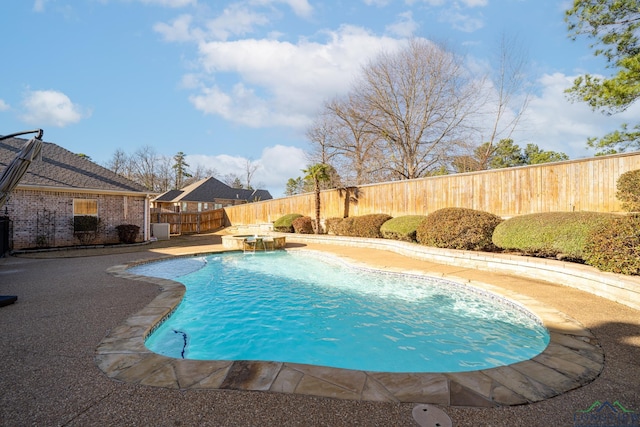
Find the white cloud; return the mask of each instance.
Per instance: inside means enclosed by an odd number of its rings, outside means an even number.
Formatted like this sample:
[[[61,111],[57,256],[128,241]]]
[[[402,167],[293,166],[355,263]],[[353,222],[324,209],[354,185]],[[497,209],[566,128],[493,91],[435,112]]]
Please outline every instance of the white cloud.
[[[635,105],[624,113],[609,116],[593,111],[584,103],[572,103],[568,100],[564,92],[567,88],[571,87],[576,76],[567,76],[561,73],[543,75],[538,82],[541,87],[540,93],[532,98],[526,113],[526,118],[518,132],[514,136],[514,141],[523,148],[528,143],[533,143],[544,149],[565,152],[571,159],[588,156],[592,156],[594,152],[586,148],[586,140],[590,137],[598,137],[616,129],[624,122],[635,123],[636,119],[640,114],[640,105]]]
[[[197,0],[139,0],[142,4],[156,5],[173,8],[179,8],[198,4],[197,3]]]
[[[394,23],[387,26],[385,31],[396,36],[403,37],[410,37],[416,32],[419,27],[418,23],[413,19],[413,15],[411,11],[407,11],[398,15],[398,19]]]
[[[44,91],[29,91],[26,95],[22,103],[24,111],[21,117],[26,123],[36,125],[48,125],[60,127],[79,122],[83,118],[90,116],[90,112],[77,105],[72,103],[68,96],[61,92],[52,90]]]
[[[269,20],[265,15],[251,10],[240,4],[233,4],[224,9],[220,15],[213,19],[207,20],[203,25],[204,28],[199,28],[194,25],[194,16],[187,14],[181,15],[168,24],[166,23],[156,23],[152,28],[157,32],[161,34],[166,41],[173,42],[220,40],[224,41],[233,36],[245,35],[256,30],[257,27],[268,24]]]
[[[462,0],[462,2],[465,6],[470,7],[483,7],[488,5],[488,0]]]
[[[284,193],[288,178],[295,178],[302,175],[301,170],[306,167],[306,154],[302,149],[290,146],[278,145],[264,148],[260,158],[251,162],[258,166],[252,178],[252,186],[269,190],[273,197],[281,197]],[[229,174],[234,174],[242,177],[246,167],[247,159],[239,156],[219,155],[214,156],[197,154],[186,156],[187,163],[193,168],[199,165],[208,169],[215,169],[219,178]]]
[[[250,0],[250,4],[263,5],[270,5],[278,3],[283,3],[289,6],[297,16],[307,18],[311,17],[313,11],[313,7],[309,4],[308,0]]]
[[[184,14],[173,20],[171,24],[161,23],[157,23],[152,27],[155,31],[163,35],[164,39],[171,42],[181,42],[197,40],[203,35],[198,33],[197,30],[191,30],[192,15]]]
[[[336,31],[328,32],[326,43],[302,40],[294,44],[286,41],[248,39],[229,42],[200,43],[200,59],[204,71],[212,76],[227,73],[237,73],[240,83],[233,84],[231,89],[225,89],[221,84],[211,87],[202,86],[201,92],[190,97],[195,107],[205,113],[219,115],[229,120],[258,127],[270,125],[305,126],[324,100],[345,92],[350,87],[356,74],[365,62],[379,53],[382,49],[393,50],[404,44],[402,40],[378,37],[360,28],[345,26]]]
[[[47,0],[35,0],[33,7],[33,11],[36,12],[44,12],[46,3],[49,1]]]
[[[230,36],[237,35],[244,35],[253,32],[257,26],[266,25],[269,21],[265,15],[254,11],[243,5],[237,4],[232,4],[224,10],[222,14],[207,23],[208,34],[215,40],[227,40]]]
[[[473,32],[484,27],[484,20],[479,16],[475,17],[465,13],[463,13],[456,9],[452,8],[443,11],[440,16],[441,21],[450,23],[454,29],[465,32]]]
[[[273,111],[267,101],[256,95],[253,89],[247,87],[241,83],[237,83],[232,89],[230,93],[223,92],[219,87],[203,88],[200,95],[194,95],[189,98],[194,106],[206,114],[218,115],[229,121],[256,128],[270,126],[302,127],[309,121],[306,115],[293,112],[287,113],[280,111]]]
[[[392,0],[363,0],[364,4],[370,6],[374,5],[380,7],[388,5],[391,1]]]
[[[7,104],[4,100],[0,99],[0,112],[4,111],[8,111],[10,108],[9,104]]]

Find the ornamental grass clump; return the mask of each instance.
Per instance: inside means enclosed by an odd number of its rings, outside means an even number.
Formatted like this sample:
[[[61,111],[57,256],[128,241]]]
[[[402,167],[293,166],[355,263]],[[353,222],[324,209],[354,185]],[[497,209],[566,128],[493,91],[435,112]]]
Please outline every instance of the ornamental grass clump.
[[[407,215],[390,219],[384,223],[380,229],[380,232],[383,238],[388,239],[410,242],[416,242],[416,237],[417,229],[421,222],[426,219],[426,215]]]
[[[516,250],[532,256],[553,257],[581,262],[584,258],[584,251],[588,236],[603,224],[612,220],[616,216],[611,214],[592,212],[547,212],[519,216],[506,220],[497,226],[493,234],[493,243],[498,247],[505,250]]]
[[[491,239],[495,227],[503,221],[499,216],[487,212],[464,208],[444,208],[429,214],[420,224],[417,230],[417,242],[423,245],[442,248],[483,251],[490,251],[495,249]]]
[[[586,263],[603,271],[629,275],[640,275],[640,214],[616,218],[603,224],[588,236],[584,251],[584,258]]]
[[[283,216],[277,219],[274,223],[273,227],[275,232],[294,233],[293,222],[296,218],[302,217],[303,215],[295,213],[289,214]]]

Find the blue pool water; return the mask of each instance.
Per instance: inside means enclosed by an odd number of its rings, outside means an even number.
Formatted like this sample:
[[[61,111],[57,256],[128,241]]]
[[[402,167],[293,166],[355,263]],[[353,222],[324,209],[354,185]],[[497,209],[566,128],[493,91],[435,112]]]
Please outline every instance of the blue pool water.
[[[348,266],[334,258],[321,257],[308,253],[278,251],[254,254],[228,253],[202,257],[182,258],[142,265],[128,270],[133,273],[173,279],[186,285],[187,291],[176,312],[148,338],[146,345],[152,351],[171,357],[204,360],[252,360],[290,362],[378,372],[458,372],[484,369],[530,359],[544,350],[549,340],[548,332],[532,314],[506,300],[450,282],[413,276],[377,272]]]

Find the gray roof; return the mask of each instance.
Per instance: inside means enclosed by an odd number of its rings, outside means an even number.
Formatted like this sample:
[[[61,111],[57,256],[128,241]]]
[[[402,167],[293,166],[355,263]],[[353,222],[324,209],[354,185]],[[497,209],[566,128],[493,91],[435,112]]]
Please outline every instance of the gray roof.
[[[27,185],[92,190],[151,193],[142,186],[119,175],[108,169],[69,151],[53,143],[44,142],[41,151],[41,155],[34,160],[21,180],[19,185]],[[19,138],[9,138],[0,141],[0,174],[15,157],[28,140]]]
[[[232,188],[213,177],[209,177],[188,186],[180,190],[170,190],[157,197],[154,201],[165,202],[178,202],[182,201],[189,202],[211,202],[217,199],[230,199],[251,201],[268,200],[273,198],[268,190],[252,190]]]

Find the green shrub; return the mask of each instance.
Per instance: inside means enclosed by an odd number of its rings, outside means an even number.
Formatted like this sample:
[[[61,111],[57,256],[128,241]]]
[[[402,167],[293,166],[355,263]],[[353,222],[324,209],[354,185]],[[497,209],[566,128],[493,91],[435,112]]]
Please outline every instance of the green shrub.
[[[603,224],[589,235],[585,246],[584,257],[586,263],[603,271],[631,275],[640,275],[640,214],[623,217],[619,217]]]
[[[335,235],[346,236],[356,236],[355,229],[355,217],[348,217],[340,220],[337,224],[335,230]]]
[[[368,214],[370,215],[355,216],[342,219],[336,228],[336,234],[344,236],[374,238],[378,238],[382,237],[380,230],[381,226],[392,217],[386,214]]]
[[[116,226],[116,230],[118,234],[119,240],[121,243],[125,243],[130,244],[135,242],[140,228],[139,226],[132,224],[124,224]]]
[[[97,238],[101,230],[101,221],[98,217],[90,215],[81,215],[79,216],[74,216],[72,222],[74,237],[79,240],[80,244],[85,245],[89,244]]]
[[[90,232],[97,232],[100,221],[98,217],[90,215],[81,215],[73,217],[73,228],[75,233]]]
[[[640,170],[635,170],[624,173],[617,179],[617,189],[616,196],[622,203],[622,208],[629,212],[640,212]]]
[[[407,215],[393,218],[384,223],[380,229],[380,232],[383,238],[411,242],[416,242],[416,235],[417,229],[421,222],[425,220],[426,216],[422,215]]]
[[[335,217],[331,218],[327,218],[325,221],[325,226],[328,234],[331,234],[338,235],[338,229],[340,225],[340,224],[343,220],[343,218]]]
[[[313,222],[311,218],[307,216],[302,216],[293,220],[292,225],[295,233],[302,234],[313,234],[314,232]]]
[[[499,216],[486,212],[463,208],[444,208],[429,214],[417,229],[417,240],[420,244],[443,248],[470,250],[489,251],[495,249],[492,240],[492,235],[495,228],[502,220]]]
[[[288,214],[278,219],[274,223],[274,231],[278,232],[293,233],[294,231],[293,225],[293,221],[297,218],[304,216],[302,214]]]
[[[591,232],[616,216],[612,214],[589,212],[549,212],[524,215],[506,220],[496,227],[493,236],[493,242],[497,247],[508,250],[518,250],[530,255],[550,257],[560,256],[574,260],[583,260],[583,254],[587,238]]]

